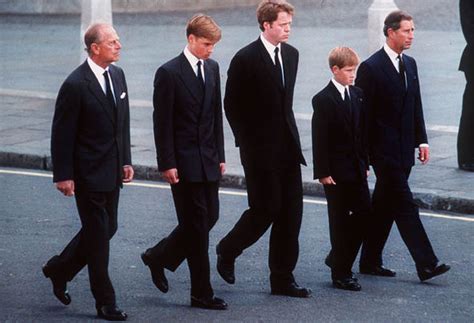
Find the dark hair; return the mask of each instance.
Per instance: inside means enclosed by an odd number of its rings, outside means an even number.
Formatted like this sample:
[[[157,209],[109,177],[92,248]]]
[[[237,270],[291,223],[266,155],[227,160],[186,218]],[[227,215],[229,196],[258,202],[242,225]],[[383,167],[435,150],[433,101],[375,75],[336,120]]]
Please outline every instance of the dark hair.
[[[277,20],[279,12],[285,12],[291,15],[294,15],[294,7],[289,3],[283,0],[263,0],[258,6],[256,11],[257,15],[257,18],[259,25],[261,31],[265,31],[263,25],[265,21],[271,23]]]
[[[188,38],[191,34],[197,37],[201,38],[205,38],[211,41],[216,42],[221,39],[221,29],[213,19],[209,16],[202,14],[196,14],[188,21],[186,29],[186,35]]]
[[[406,12],[404,11],[399,10],[389,13],[385,19],[384,23],[383,32],[386,37],[388,36],[388,29],[391,29],[395,31],[399,29],[401,21],[405,20],[409,21],[413,20],[412,16]]]

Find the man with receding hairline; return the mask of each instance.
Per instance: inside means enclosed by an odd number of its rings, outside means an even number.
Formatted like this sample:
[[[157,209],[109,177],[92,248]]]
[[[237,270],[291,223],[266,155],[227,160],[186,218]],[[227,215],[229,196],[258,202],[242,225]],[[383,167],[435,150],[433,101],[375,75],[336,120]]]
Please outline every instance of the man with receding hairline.
[[[86,32],[84,39],[88,56],[87,60],[69,75],[62,85],[57,98],[52,128],[51,145],[51,152],[53,167],[53,179],[58,190],[66,196],[75,196],[82,227],[79,232],[59,255],[52,257],[43,268],[43,274],[52,280],[54,294],[63,304],[68,305],[71,301],[67,288],[67,282],[72,280],[87,264],[92,293],[95,299],[98,317],[108,320],[123,321],[127,319],[127,314],[116,306],[115,292],[108,274],[109,252],[109,242],[117,230],[117,212],[120,188],[123,182],[130,182],[133,178],[134,172],[131,163],[129,106],[126,80],[122,69],[112,64],[119,60],[121,47],[118,35],[111,25],[102,23],[90,26]]]
[[[376,176],[376,182],[373,194],[373,216],[368,227],[367,235],[363,244],[360,260],[360,273],[388,277],[394,277],[397,273],[383,266],[382,253],[393,223],[395,222],[402,238],[415,262],[419,280],[424,281],[447,272],[451,268],[444,264],[439,264],[419,216],[418,207],[415,203],[408,182],[409,175],[415,163],[415,148],[419,151],[418,158],[423,165],[429,161],[429,149],[423,114],[417,67],[415,59],[403,53],[412,46],[415,29],[413,19],[409,14],[403,11],[393,11],[386,17],[383,30],[386,40],[384,46],[361,64],[357,72],[356,85],[364,91],[368,113],[369,145],[369,159]]]

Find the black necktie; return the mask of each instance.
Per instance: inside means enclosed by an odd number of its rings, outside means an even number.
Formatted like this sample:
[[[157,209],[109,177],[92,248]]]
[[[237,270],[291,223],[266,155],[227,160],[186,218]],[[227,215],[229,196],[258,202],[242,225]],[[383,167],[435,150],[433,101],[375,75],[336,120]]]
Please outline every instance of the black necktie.
[[[284,86],[284,84],[282,72],[281,66],[278,54],[279,52],[279,48],[277,47],[276,46],[274,51],[275,55],[274,58],[275,62],[275,66],[278,77],[281,85]]]
[[[402,83],[405,89],[406,89],[406,85],[405,70],[405,66],[402,59],[401,55],[399,55],[397,56],[399,67],[399,71],[400,77],[402,81]]]
[[[351,102],[348,91],[347,87],[345,87],[344,94],[344,102],[346,105],[348,109],[349,115],[352,116]]]
[[[103,74],[104,78],[105,78],[106,90],[106,96],[111,107],[113,108],[117,107],[116,106],[113,94],[111,90],[111,87],[108,74],[108,73],[107,69]]]
[[[198,70],[197,71],[197,77],[199,81],[202,88],[204,89],[204,80],[203,75],[201,69],[201,67],[202,63],[200,59],[197,63]]]

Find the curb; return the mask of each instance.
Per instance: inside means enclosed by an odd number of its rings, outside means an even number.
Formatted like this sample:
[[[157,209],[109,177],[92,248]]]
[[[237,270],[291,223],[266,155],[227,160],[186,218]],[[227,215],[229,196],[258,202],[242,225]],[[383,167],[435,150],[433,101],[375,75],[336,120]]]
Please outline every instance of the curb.
[[[416,203],[418,204],[420,208],[436,211],[446,211],[474,215],[474,199],[461,198],[450,196],[445,196],[437,192],[422,192],[415,189],[412,192]],[[0,167],[11,167],[52,171],[52,165],[50,156],[46,156],[9,152],[0,152]],[[156,167],[141,165],[134,165],[135,177],[137,179],[163,182]],[[244,189],[246,188],[244,175],[225,174],[220,182],[220,186],[226,188]],[[307,196],[320,197],[325,197],[323,187],[321,184],[313,182],[303,182],[303,194]]]

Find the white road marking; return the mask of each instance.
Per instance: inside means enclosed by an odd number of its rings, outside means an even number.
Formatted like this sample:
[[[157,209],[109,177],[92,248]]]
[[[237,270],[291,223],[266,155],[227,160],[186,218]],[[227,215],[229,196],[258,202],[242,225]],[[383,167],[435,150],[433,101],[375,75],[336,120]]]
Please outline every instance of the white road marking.
[[[421,215],[429,217],[470,222],[474,222],[474,217],[462,216],[457,216],[439,213],[427,212],[420,212],[420,216]],[[14,170],[0,169],[0,174],[4,174],[19,175],[40,177],[53,178],[52,174],[48,173],[29,171],[20,171]],[[123,185],[149,188],[170,189],[170,186],[167,184],[147,183],[138,181],[138,182],[127,183]],[[226,189],[219,189],[220,194],[236,196],[247,196],[246,192],[239,191]],[[326,201],[322,199],[311,199],[305,198],[302,202],[309,204],[327,205]]]

